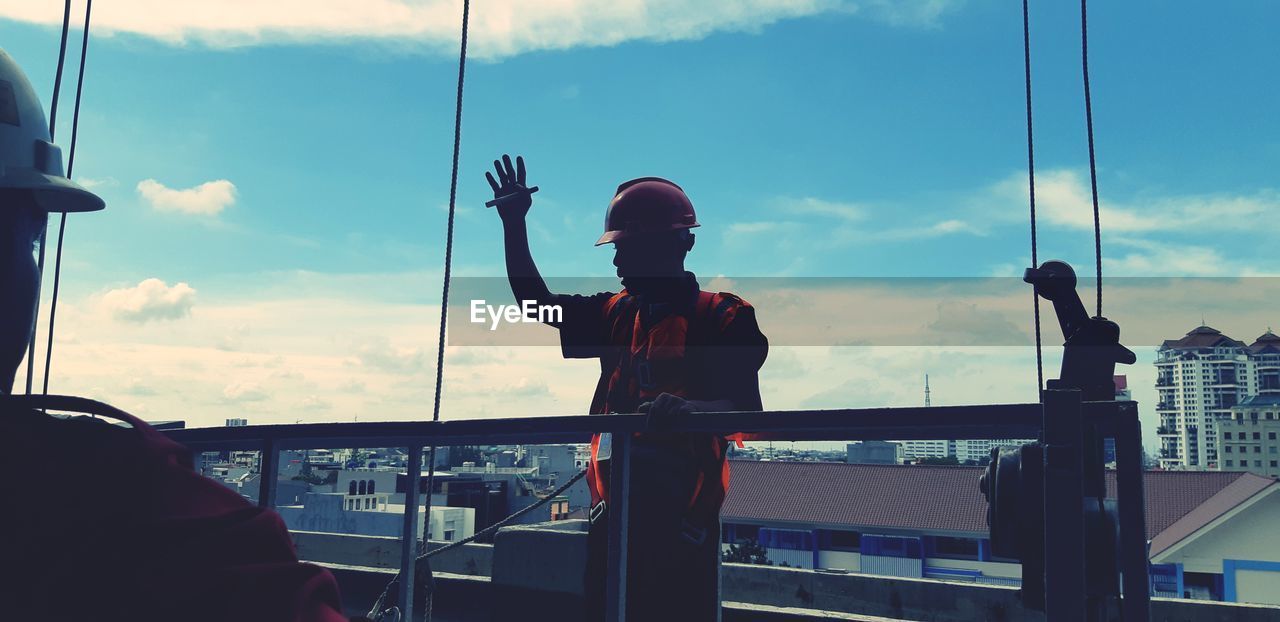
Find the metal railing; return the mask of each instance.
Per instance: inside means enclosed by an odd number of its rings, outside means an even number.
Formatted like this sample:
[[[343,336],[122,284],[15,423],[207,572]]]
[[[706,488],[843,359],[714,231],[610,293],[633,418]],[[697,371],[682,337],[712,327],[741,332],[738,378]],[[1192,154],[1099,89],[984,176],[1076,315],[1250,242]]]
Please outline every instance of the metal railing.
[[[480,444],[544,444],[586,442],[593,433],[613,433],[610,486],[615,492],[608,515],[609,533],[607,620],[620,622],[626,620],[627,530],[630,514],[627,496],[632,435],[646,430],[646,415],[625,414],[602,416],[563,416],[431,422],[373,422],[265,425],[167,430],[163,432],[192,451],[261,450],[261,481],[258,503],[267,508],[274,504],[281,449],[407,447],[406,481],[413,482],[421,476],[423,447]],[[703,413],[675,421],[666,432],[738,436],[747,441],[805,440],[810,441],[1041,438],[1047,406],[1039,403],[1016,404],[748,412]],[[1081,425],[1095,425],[1103,436],[1116,438],[1121,532],[1141,534],[1140,542],[1122,541],[1121,559],[1125,569],[1125,593],[1139,596],[1133,606],[1147,608],[1146,536],[1142,518],[1141,439],[1136,402],[1082,402],[1078,411]],[[412,619],[414,563],[417,548],[418,486],[406,486],[400,579],[399,606],[405,620]],[[92,400],[62,396],[10,396],[22,406],[91,413],[111,417],[115,409]],[[1083,564],[1083,546],[1063,547],[1067,555],[1080,554],[1080,559],[1057,560],[1069,567]]]

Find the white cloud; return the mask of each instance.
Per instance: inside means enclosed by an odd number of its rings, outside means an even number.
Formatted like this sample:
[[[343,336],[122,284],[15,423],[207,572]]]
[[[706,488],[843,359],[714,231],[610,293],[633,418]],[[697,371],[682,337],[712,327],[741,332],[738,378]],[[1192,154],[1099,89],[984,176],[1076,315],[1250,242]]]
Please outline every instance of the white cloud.
[[[1129,250],[1110,253],[1120,257],[1104,259],[1104,268],[1108,274],[1119,276],[1228,276],[1241,274],[1240,266],[1227,260],[1218,250],[1209,247],[1180,244],[1163,244],[1146,240],[1125,238],[1113,240],[1116,244]]]
[[[924,332],[926,339],[925,343],[935,343],[948,346],[1025,346],[1028,342],[1028,335],[1008,318],[1005,313],[965,302],[952,300],[944,300],[936,304],[937,317],[926,326]]]
[[[1142,233],[1147,232],[1193,233],[1204,231],[1232,231],[1251,230],[1266,217],[1280,212],[1280,194],[1273,190],[1263,190],[1250,195],[1211,194],[1153,197],[1126,203],[1109,200],[1105,189],[1100,189],[1100,219],[1104,232]],[[1087,175],[1069,169],[1056,169],[1038,173],[1036,177],[1037,215],[1053,225],[1093,231],[1092,197]],[[1024,213],[1007,209],[1009,203],[1026,205],[1028,189],[1026,173],[1017,173],[994,185],[991,190],[1003,215]]]
[[[152,396],[157,394],[156,390],[149,384],[137,378],[131,378],[122,384],[120,391],[125,394],[137,396]]]
[[[269,394],[265,391],[257,383],[246,381],[238,381],[228,385],[223,389],[222,394],[224,399],[231,402],[259,402],[269,399]]]
[[[332,404],[330,401],[315,395],[309,395],[303,399],[298,403],[298,407],[303,410],[316,411],[331,410]]]
[[[799,223],[771,221],[758,221],[754,222],[738,222],[729,224],[724,230],[726,237],[735,236],[774,232],[785,229],[789,229],[797,227]]]
[[[878,19],[894,25],[909,26],[922,26],[933,27],[938,25],[940,19],[943,15],[956,9],[962,2],[955,0],[927,0],[915,1],[889,0],[865,0],[860,4]]]
[[[206,182],[194,187],[185,189],[172,189],[153,179],[148,179],[138,183],[137,192],[157,211],[209,216],[216,215],[236,202],[237,187],[230,181],[223,179]]]
[[[798,199],[785,199],[783,204],[788,212],[796,214],[806,214],[824,216],[847,222],[853,222],[863,220],[866,216],[866,209],[859,205],[850,203],[835,202],[812,197],[806,197]]]
[[[379,370],[400,373],[409,373],[418,371],[422,369],[426,359],[425,354],[421,348],[417,347],[393,345],[387,338],[377,337],[358,347],[356,357],[361,365]]]
[[[115,319],[127,322],[143,323],[152,320],[165,320],[180,319],[189,315],[195,300],[196,290],[183,281],[169,287],[162,279],[148,278],[133,287],[110,290],[101,296],[100,305]]]
[[[927,239],[959,234],[975,235],[980,236],[987,234],[984,230],[966,221],[955,219],[946,219],[930,225],[889,229],[878,231],[849,231],[844,237],[853,239],[864,238],[870,241]]]
[[[938,222],[924,230],[931,234],[944,235],[954,233],[981,233],[978,229],[969,223],[959,220],[951,219]]]
[[[118,185],[117,180],[111,177],[100,178],[78,177],[74,181],[87,189],[92,190],[96,188],[107,187],[113,187]]]
[[[736,31],[753,32],[778,21],[832,12],[855,13],[892,25],[933,27],[941,16],[959,6],[960,0],[743,0],[691,3],[680,0],[564,0],[537,3],[536,7],[514,0],[489,0],[472,4],[469,53],[478,58],[501,58],[530,51],[613,45],[634,40],[665,42],[701,39],[715,32]],[[194,42],[219,48],[274,43],[341,42],[354,39],[390,41],[406,47],[456,54],[461,12],[461,0],[221,0],[212,3],[195,0],[115,0],[95,8],[94,23],[95,32],[135,34],[177,45]],[[61,14],[55,3],[20,0],[0,0],[0,17],[49,25],[61,24]]]

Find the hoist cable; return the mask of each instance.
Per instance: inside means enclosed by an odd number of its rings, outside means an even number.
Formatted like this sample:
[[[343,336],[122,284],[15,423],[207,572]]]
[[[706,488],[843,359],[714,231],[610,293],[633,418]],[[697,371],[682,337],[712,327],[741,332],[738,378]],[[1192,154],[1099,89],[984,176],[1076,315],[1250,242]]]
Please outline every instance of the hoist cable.
[[[45,249],[48,229],[47,221],[40,235],[37,267],[36,298],[37,302],[32,322],[33,330],[28,342],[27,369],[25,389],[27,394],[31,394],[33,389],[36,336],[34,328],[38,323],[39,302],[45,262]],[[50,142],[54,142],[56,127],[56,119],[65,59],[66,48],[69,30],[71,6],[71,0],[66,0],[64,6],[63,24],[61,33],[59,54],[57,63],[50,111],[49,124]]]
[[[45,364],[43,372],[43,381],[42,394],[48,395],[56,315],[60,284],[60,273],[67,214],[61,213],[55,257],[55,269],[50,311]],[[67,178],[71,179],[73,174],[78,134],[78,123],[89,39],[92,0],[87,0],[82,39],[82,44],[73,112],[72,131],[68,157]]]
[[[523,508],[470,536],[422,554],[416,558],[415,563],[423,561],[463,546],[493,533],[560,496],[587,474],[585,469],[576,474],[554,491],[544,496],[534,503]],[[383,609],[384,604],[392,586],[398,585],[399,578],[390,581],[376,600],[367,617],[377,619],[388,611]]]
[[[1085,106],[1087,129],[1095,241],[1097,316],[1102,317],[1102,258],[1100,224],[1100,214],[1097,184],[1096,163],[1092,112],[1091,107],[1091,95],[1088,62],[1088,39],[1087,0],[1081,0],[1081,45]]]
[[[469,0],[464,0],[463,5],[458,75],[456,94],[455,117],[451,175],[442,290],[433,412],[432,421],[439,421],[440,417],[448,304],[449,298],[458,173],[459,169],[460,139],[468,34]],[[427,496],[421,547],[425,550],[429,541],[431,518],[431,498],[434,482],[437,446],[433,443],[430,447],[428,462]],[[428,622],[432,619],[433,594],[427,594],[424,619]]]
[[[1031,257],[1032,268],[1038,268],[1037,230],[1033,128],[1032,115],[1032,91],[1028,0],[1023,0],[1024,70],[1025,86],[1028,172],[1029,188]],[[1034,329],[1037,378],[1037,400],[1044,385],[1043,370],[1041,323],[1039,296],[1033,289]]]

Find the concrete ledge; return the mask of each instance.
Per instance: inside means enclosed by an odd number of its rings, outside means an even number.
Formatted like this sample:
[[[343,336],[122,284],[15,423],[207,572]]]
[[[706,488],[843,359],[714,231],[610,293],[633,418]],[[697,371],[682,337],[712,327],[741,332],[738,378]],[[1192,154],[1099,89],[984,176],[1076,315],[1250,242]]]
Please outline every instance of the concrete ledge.
[[[780,607],[849,613],[893,619],[926,622],[965,622],[976,620],[995,622],[1033,622],[1043,620],[1043,614],[1023,608],[1018,600],[1016,588],[944,581],[855,574],[832,574],[792,568],[726,563],[721,566],[722,600]]]
[[[970,583],[857,574],[832,574],[800,569],[740,564],[723,564],[721,572],[725,622],[769,622],[789,620],[911,620],[921,622],[1043,622],[1044,614],[1022,608],[1015,588]],[[582,608],[581,580],[586,544],[582,525],[566,521],[558,526],[538,525],[504,528],[495,539],[496,545],[467,545],[431,561],[437,578],[436,622],[488,622],[492,620],[527,619],[536,612],[553,612],[555,620],[580,620]],[[295,532],[300,552],[312,550],[333,560],[326,563],[338,577],[349,613],[364,613],[396,570],[399,554],[389,559],[384,552],[397,539]],[[1153,599],[1152,620],[1156,622],[1280,622],[1280,607],[1177,599]],[[313,548],[335,537],[338,548],[326,552]],[[367,562],[386,564],[393,558],[396,563],[379,568]],[[341,539],[355,541],[343,546]]]
[[[588,522],[584,520],[567,520],[541,524],[504,527],[495,534],[492,582],[495,620],[520,619],[528,615],[529,603],[536,602],[547,611],[557,612],[556,618],[562,620],[581,620],[585,611],[583,578],[586,552]]]
[[[300,559],[320,563],[375,568],[400,569],[400,539],[396,537],[357,535],[302,531],[291,531],[295,548]],[[468,575],[489,577],[492,573],[493,545],[471,543],[431,558],[432,570]],[[433,541],[429,545],[432,551],[445,545],[449,542]]]
[[[888,618],[876,617],[799,608],[776,607],[726,601],[722,603],[722,621],[727,622],[813,622],[828,621],[867,622],[898,622]]]

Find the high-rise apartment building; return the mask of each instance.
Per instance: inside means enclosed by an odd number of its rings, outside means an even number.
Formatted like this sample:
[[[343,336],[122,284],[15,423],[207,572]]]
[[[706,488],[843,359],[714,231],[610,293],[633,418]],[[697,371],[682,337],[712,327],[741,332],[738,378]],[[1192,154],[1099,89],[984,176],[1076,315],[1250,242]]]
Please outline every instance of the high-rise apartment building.
[[[1251,344],[1231,338],[1208,326],[1199,326],[1180,339],[1166,341],[1159,349],[1156,362],[1157,374],[1156,387],[1158,396],[1156,410],[1159,420],[1157,431],[1161,441],[1160,466],[1167,469],[1200,469],[1215,468],[1219,465],[1220,422],[1231,417],[1231,408],[1249,397],[1262,394],[1280,394],[1280,338],[1269,330]]]

